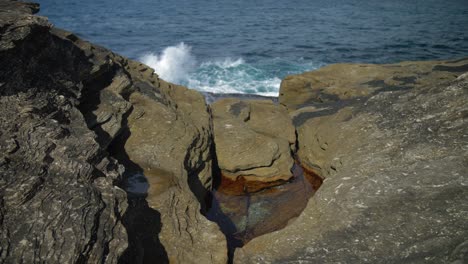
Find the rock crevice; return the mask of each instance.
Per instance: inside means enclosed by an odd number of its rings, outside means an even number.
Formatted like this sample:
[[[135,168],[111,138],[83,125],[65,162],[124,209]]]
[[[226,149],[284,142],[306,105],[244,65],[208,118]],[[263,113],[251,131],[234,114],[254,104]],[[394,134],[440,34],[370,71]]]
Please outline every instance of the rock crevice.
[[[85,41],[73,34],[51,26],[46,18],[34,15],[39,9],[39,5],[9,0],[0,0],[0,161],[0,263],[153,263],[225,263],[232,260],[236,263],[335,262],[388,262],[462,263],[468,261],[466,246],[468,209],[467,204],[467,112],[468,90],[467,59],[431,62],[405,62],[391,65],[347,64],[330,65],[317,71],[287,77],[282,83],[278,105],[268,100],[242,100],[231,98],[216,101],[209,107],[200,93],[162,80],[148,67]],[[219,227],[204,216],[212,217],[208,209],[216,208],[244,212],[224,221],[223,232],[239,231],[237,239],[250,242],[233,252],[235,259],[228,259],[227,242]],[[321,188],[311,200],[312,188],[295,179],[309,172],[317,174],[325,179]],[[206,201],[215,186],[215,201],[210,207]],[[298,218],[275,217],[283,213]]]

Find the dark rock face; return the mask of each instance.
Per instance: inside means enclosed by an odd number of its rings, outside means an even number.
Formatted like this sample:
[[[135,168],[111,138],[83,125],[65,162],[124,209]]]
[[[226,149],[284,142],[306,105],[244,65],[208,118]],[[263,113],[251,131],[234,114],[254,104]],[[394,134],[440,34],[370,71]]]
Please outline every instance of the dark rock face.
[[[207,106],[199,93],[164,82],[148,67],[115,54],[105,49],[82,40],[71,33],[51,27],[46,18],[32,15],[39,10],[37,5],[12,1],[0,1],[0,226],[1,230],[0,262],[19,263],[45,262],[50,263],[149,263],[158,262],[191,263],[200,261],[204,263],[223,263],[227,261],[226,241],[218,227],[201,215],[201,201],[211,187],[211,121]],[[131,199],[128,210],[126,193],[121,189],[123,177],[135,169],[145,173],[150,186],[146,198]],[[167,179],[170,184],[159,184]]]
[[[96,78],[99,74],[92,71],[94,65],[105,64],[97,57],[95,62],[87,60],[85,54],[61,36],[50,33],[50,27],[46,19],[30,14],[38,9],[36,5],[17,2],[3,1],[0,5],[0,99],[0,221],[1,228],[0,261],[10,263],[33,263],[38,262],[57,263],[90,262],[116,263],[127,246],[127,234],[120,220],[127,207],[125,192],[114,185],[121,179],[123,167],[107,155],[91,130],[78,108],[84,90],[91,88],[79,82]]]
[[[311,199],[302,214],[292,223],[282,230],[256,238],[235,252],[235,263],[445,263],[468,263],[468,249],[468,187],[467,139],[468,131],[468,75],[451,75],[443,73],[448,79],[427,80],[426,84],[399,90],[383,90],[370,97],[359,97],[352,100],[321,104],[312,99],[292,114],[298,133],[298,155],[304,165],[325,178],[321,187]],[[363,83],[371,77],[365,75],[353,75],[353,83]],[[340,67],[350,75],[357,65],[350,65]],[[428,76],[442,74],[436,72]]]

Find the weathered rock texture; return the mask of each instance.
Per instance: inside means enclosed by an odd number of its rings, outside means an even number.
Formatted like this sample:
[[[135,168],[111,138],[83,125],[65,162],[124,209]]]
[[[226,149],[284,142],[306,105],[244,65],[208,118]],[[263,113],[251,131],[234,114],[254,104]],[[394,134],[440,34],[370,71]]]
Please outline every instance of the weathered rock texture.
[[[106,263],[127,262],[222,263],[227,261],[227,252],[225,239],[218,227],[200,214],[200,203],[206,191],[211,188],[211,137],[210,118],[202,96],[196,92],[164,82],[149,68],[82,40],[68,32],[51,27],[46,18],[31,15],[39,10],[37,5],[3,0],[0,4],[0,228],[0,262],[17,263],[45,262],[50,263]],[[125,175],[135,171],[145,171],[150,187],[147,199],[132,200],[128,210],[126,193],[117,186]],[[142,233],[134,226],[145,227],[146,232]],[[160,186],[162,176],[167,181]]]
[[[404,90],[421,87],[447,80],[452,80],[456,76],[464,72],[468,71],[468,58],[458,60],[446,61],[404,62],[393,64],[380,65],[366,64],[333,64],[322,68],[316,71],[307,72],[302,74],[289,76],[282,81],[280,91],[279,102],[291,110],[295,110],[313,102],[329,102],[360,97],[366,97],[378,92]]]
[[[138,166],[145,174],[149,183],[148,195],[146,199],[150,208],[157,210],[160,215],[161,228],[159,239],[166,252],[171,263],[223,263],[227,262],[227,247],[225,238],[216,224],[207,220],[200,212],[200,202],[204,205],[204,198],[211,189],[212,150],[211,119],[207,106],[202,95],[184,87],[169,84],[159,79],[145,66],[130,61],[128,70],[135,72],[132,76],[134,82],[139,89],[127,97],[133,108],[127,119],[128,125],[128,131],[124,135],[123,149],[130,161]],[[153,254],[154,249],[147,245],[142,245],[145,249],[145,254]],[[148,76],[140,76],[136,73],[148,71]],[[152,263],[153,259],[145,257],[145,262]],[[152,84],[159,89],[153,88]]]
[[[256,238],[235,252],[235,263],[461,263],[468,263],[468,138],[468,74],[456,78],[459,73],[448,67],[458,62],[429,66],[424,62],[419,67],[433,70],[427,76],[445,74],[441,70],[450,70],[451,78],[428,81],[416,87],[393,91],[384,89],[370,97],[325,104],[314,104],[315,99],[306,102],[309,107],[300,109],[292,115],[298,131],[299,155],[300,160],[326,178],[321,187],[298,218],[284,229]],[[371,80],[369,73],[389,66],[377,66],[364,65],[368,70],[361,76],[353,76],[349,83],[364,83]],[[359,68],[359,65],[340,65],[327,67],[331,69],[337,67],[344,71],[331,76],[330,83]],[[282,100],[289,106],[297,107],[297,102]],[[310,74],[312,83],[319,74]],[[328,80],[326,75],[321,77],[325,84]],[[284,98],[291,98],[284,89]],[[304,76],[299,76],[298,84],[302,82]],[[295,83],[294,76],[288,82]],[[350,86],[350,94],[356,88]]]
[[[0,205],[0,263],[115,263],[127,247],[127,234],[120,220],[127,207],[125,191],[115,186],[122,174],[124,168],[107,155],[97,140],[94,132],[88,129],[86,121],[78,107],[84,91],[95,88],[88,84],[99,77],[99,66],[105,63],[105,58],[94,57],[88,60],[84,52],[63,36],[50,32],[50,26],[45,18],[31,15],[38,10],[38,5],[3,0],[0,4]]]
[[[294,126],[285,108],[276,104],[269,100],[254,100],[222,99],[212,104],[214,128],[214,135],[218,165],[223,176],[231,181],[245,181],[246,188],[250,191],[258,190],[261,186],[255,186],[249,182],[280,183],[292,178],[291,169],[294,163],[291,154],[295,147],[296,136]]]

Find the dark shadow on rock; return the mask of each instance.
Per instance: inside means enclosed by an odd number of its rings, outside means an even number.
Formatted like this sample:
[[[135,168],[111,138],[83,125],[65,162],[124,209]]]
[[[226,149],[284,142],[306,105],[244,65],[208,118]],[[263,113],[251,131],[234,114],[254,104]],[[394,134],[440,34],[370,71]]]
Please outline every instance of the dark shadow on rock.
[[[362,84],[367,85],[375,88],[379,88],[372,94],[375,94],[381,92],[396,91],[407,90],[412,88],[411,86],[397,85],[391,85],[387,84],[384,80],[373,80],[375,81],[370,81]],[[406,84],[411,84],[411,81],[415,82],[414,81],[411,77],[407,77],[405,78],[394,78],[392,79],[396,80],[408,83]]]
[[[398,77],[394,76],[393,79],[394,80],[402,82],[405,84],[415,84],[417,79],[417,77],[415,76],[402,77]]]
[[[468,57],[464,57],[464,58],[447,61],[450,63],[456,63],[468,60]]]
[[[331,115],[337,112],[341,109],[345,107],[350,106],[354,104],[362,104],[368,99],[364,97],[358,97],[353,99],[345,100],[341,100],[333,102],[323,103],[319,103],[313,102],[308,104],[304,104],[299,107],[301,108],[309,106],[313,106],[319,108],[319,109],[312,111],[308,111],[300,113],[293,118],[293,123],[296,128],[302,125],[309,119],[324,116]]]
[[[465,65],[456,66],[452,66],[438,65],[434,66],[432,70],[435,71],[444,71],[456,73],[460,73],[467,72],[468,70],[468,64],[463,64]]]
[[[122,223],[127,230],[128,240],[128,247],[119,260],[119,263],[168,263],[168,257],[163,245],[161,243],[158,236],[161,231],[161,214],[156,210],[150,208],[146,200],[147,188],[144,192],[138,193],[131,193],[127,191],[128,208],[122,218]],[[118,160],[120,164],[124,165],[125,169],[123,180],[119,185],[126,191],[126,183],[130,177],[138,175],[147,183],[146,179],[143,175],[143,169],[135,163],[131,161],[125,150],[124,146],[130,135],[128,127],[128,116],[132,113],[132,108],[122,116],[121,133],[114,138],[101,128],[101,124],[98,123],[97,116],[93,113],[105,98],[101,98],[101,91],[111,83],[116,72],[115,69],[109,68],[94,79],[84,82],[84,88],[83,100],[79,108],[84,116],[89,128],[96,132],[99,144],[109,152],[110,156]]]
[[[219,203],[214,194],[214,193],[221,183],[221,171],[219,167],[215,150],[215,145],[214,140],[211,147],[212,159],[212,191],[207,193],[205,197],[205,212],[202,211],[203,215],[209,220],[213,222],[217,223],[220,229],[226,238],[228,251],[228,262],[229,264],[233,263],[234,252],[236,248],[242,247],[244,244],[242,240],[232,235],[237,231],[235,226],[233,222],[222,210]]]
[[[188,170],[187,181],[190,189],[197,199],[200,205],[201,214],[205,214],[207,210],[207,201],[211,195],[210,192],[200,180],[198,176],[205,168],[207,162],[201,160],[197,163],[201,165],[193,170]],[[185,168],[190,168],[190,156],[189,158],[190,152],[188,152],[185,158]]]
[[[123,216],[122,222],[127,231],[128,237],[128,247],[119,260],[119,263],[124,264],[129,263],[133,264],[150,263],[169,263],[167,252],[161,243],[158,236],[161,231],[162,226],[160,213],[149,206],[146,200],[147,194],[135,194],[127,192],[128,198],[128,208]],[[124,146],[130,135],[127,123],[128,117],[132,113],[132,109],[124,115],[122,123],[123,131],[111,144],[108,149],[110,155],[118,160],[120,164],[125,166],[124,182],[131,176],[138,174],[143,174],[143,169],[135,163],[131,161],[125,150]]]
[[[101,102],[101,96],[100,92],[105,88],[110,85],[115,74],[115,69],[109,67],[105,72],[99,75],[94,78],[89,80],[83,81],[84,88],[80,104],[78,107],[81,113],[82,113],[89,128],[95,132],[97,136],[97,142],[105,149],[112,140],[111,136],[107,132],[103,130],[100,123],[98,122],[97,117],[93,112],[93,111],[97,110]]]
[[[169,263],[168,257],[164,247],[160,242],[158,235],[161,230],[161,216],[159,212],[149,207],[145,197],[132,196],[130,194],[128,200],[129,206],[123,217],[123,224],[126,228],[128,235],[128,242],[129,244],[127,249],[119,260],[119,263],[127,263],[131,264],[138,263]]]
[[[210,203],[210,207],[205,215],[206,218],[211,221],[217,223],[220,229],[226,238],[228,251],[228,263],[233,263],[233,260],[235,249],[243,246],[244,244],[241,237],[237,233],[237,228],[229,217],[225,214],[223,212],[218,201],[214,195],[210,195],[211,199]]]

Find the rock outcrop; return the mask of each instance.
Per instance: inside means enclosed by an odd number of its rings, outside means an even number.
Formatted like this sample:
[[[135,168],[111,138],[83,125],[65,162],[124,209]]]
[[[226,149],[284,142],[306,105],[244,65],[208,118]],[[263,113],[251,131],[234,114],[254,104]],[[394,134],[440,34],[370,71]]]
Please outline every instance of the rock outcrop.
[[[140,88],[127,97],[133,108],[127,119],[128,131],[124,136],[123,147],[119,151],[126,153],[130,162],[138,167],[134,173],[139,171],[144,173],[149,183],[148,194],[146,200],[149,207],[157,211],[160,215],[161,230],[158,238],[167,253],[168,261],[172,263],[192,263],[196,262],[211,263],[227,263],[227,247],[225,238],[216,224],[207,220],[199,211],[205,211],[204,205],[207,192],[211,190],[212,180],[212,152],[211,117],[202,95],[195,91],[179,86],[170,84],[158,79],[147,66],[132,62],[128,63],[132,76],[132,81]],[[146,245],[142,245],[145,249],[145,254],[153,254],[154,250]],[[150,71],[150,76],[143,78],[136,73]],[[144,261],[151,264],[155,259],[149,258]]]
[[[108,155],[96,139],[95,133],[88,128],[87,123],[79,107],[83,92],[91,88],[87,82],[99,76],[98,71],[93,71],[93,65],[100,66],[103,58],[87,59],[85,54],[69,40],[53,33],[46,19],[31,14],[38,11],[38,5],[3,0],[0,4],[0,202],[0,263],[116,263],[127,247],[127,232],[120,221],[127,208],[126,193],[115,185],[120,181],[124,168]]]
[[[0,262],[95,263],[146,263],[151,262],[194,263],[225,263],[227,259],[226,240],[216,224],[208,221],[201,214],[203,196],[211,187],[211,119],[202,96],[194,91],[164,82],[148,67],[115,54],[105,49],[82,40],[71,33],[52,27],[44,17],[33,15],[39,9],[38,5],[12,1],[0,1],[0,150],[0,258]],[[131,198],[127,209],[127,195],[121,188],[123,179],[138,171],[145,173],[149,188],[146,198]]]
[[[52,27],[46,18],[34,15],[39,9],[38,5],[9,0],[0,1],[0,263],[226,263],[228,256],[226,241],[218,226],[204,217],[206,195],[213,185],[212,168],[220,169],[226,195],[252,192],[287,182],[293,175],[294,153],[306,170],[320,174],[325,180],[297,219],[276,217],[264,208],[279,208],[293,216],[297,215],[309,196],[293,195],[292,200],[283,185],[269,189],[270,194],[287,197],[277,204],[253,195],[233,200],[234,210],[240,199],[246,200],[238,209],[247,213],[235,223],[244,241],[287,224],[285,228],[253,239],[243,247],[235,250],[234,263],[281,263],[300,262],[323,263],[468,263],[468,103],[468,63],[468,59],[440,62],[407,62],[389,65],[331,65],[314,72],[288,77],[283,81],[278,105],[270,101],[227,99],[217,101],[209,109],[200,93],[160,80],[152,69],[82,40],[71,33]],[[141,181],[148,188],[141,192],[121,189],[131,184],[131,180]],[[298,181],[289,186],[290,190],[301,192],[308,187]],[[300,206],[294,207],[286,202],[300,201]],[[270,225],[262,224],[263,219],[274,219]],[[225,219],[230,228],[234,224]]]
[[[322,68],[316,71],[307,72],[302,74],[289,76],[282,80],[279,97],[279,102],[291,110],[299,109],[308,105],[312,102],[317,102],[321,103],[352,99],[352,98],[367,97],[380,91],[390,91],[407,90],[412,88],[425,87],[431,84],[451,80],[462,73],[468,71],[468,58],[458,60],[442,61],[404,62],[393,64],[373,65],[375,64],[333,64]]]
[[[232,191],[238,193],[258,191],[266,186],[278,185],[288,180],[293,176],[291,170],[295,163],[291,155],[295,148],[296,139],[294,126],[285,108],[276,104],[269,100],[254,100],[222,99],[212,104],[214,131],[214,139],[216,148],[217,160],[222,176],[225,181],[222,185],[231,185]]]
[[[286,82],[299,84],[286,88],[283,84],[280,101],[292,110],[304,105],[292,114],[298,133],[298,155],[302,163],[325,178],[321,187],[298,218],[284,229],[255,238],[241,249],[236,250],[234,263],[381,263],[466,263],[468,259],[468,199],[468,143],[468,74],[461,75],[466,59],[444,63],[405,63],[401,64],[417,69],[428,69],[426,74],[411,79],[416,85],[409,85],[404,89],[383,89],[369,91],[370,97],[361,94],[360,89],[367,90],[369,84],[357,85],[377,80],[373,73],[386,69],[399,70],[410,76],[411,72],[399,66],[343,65],[329,66],[316,72],[289,78]],[[303,82],[316,83],[316,78],[321,78],[322,92],[334,91],[337,80],[342,84],[343,93],[334,94],[344,100],[318,104],[315,96],[298,102],[296,96],[303,96]],[[389,73],[388,77],[380,77],[379,85],[390,85],[390,79],[400,82],[410,81],[394,73]],[[342,71],[322,75],[319,73],[338,68]],[[359,96],[346,100],[343,96],[347,88],[348,95]],[[367,69],[358,74],[355,69]]]

